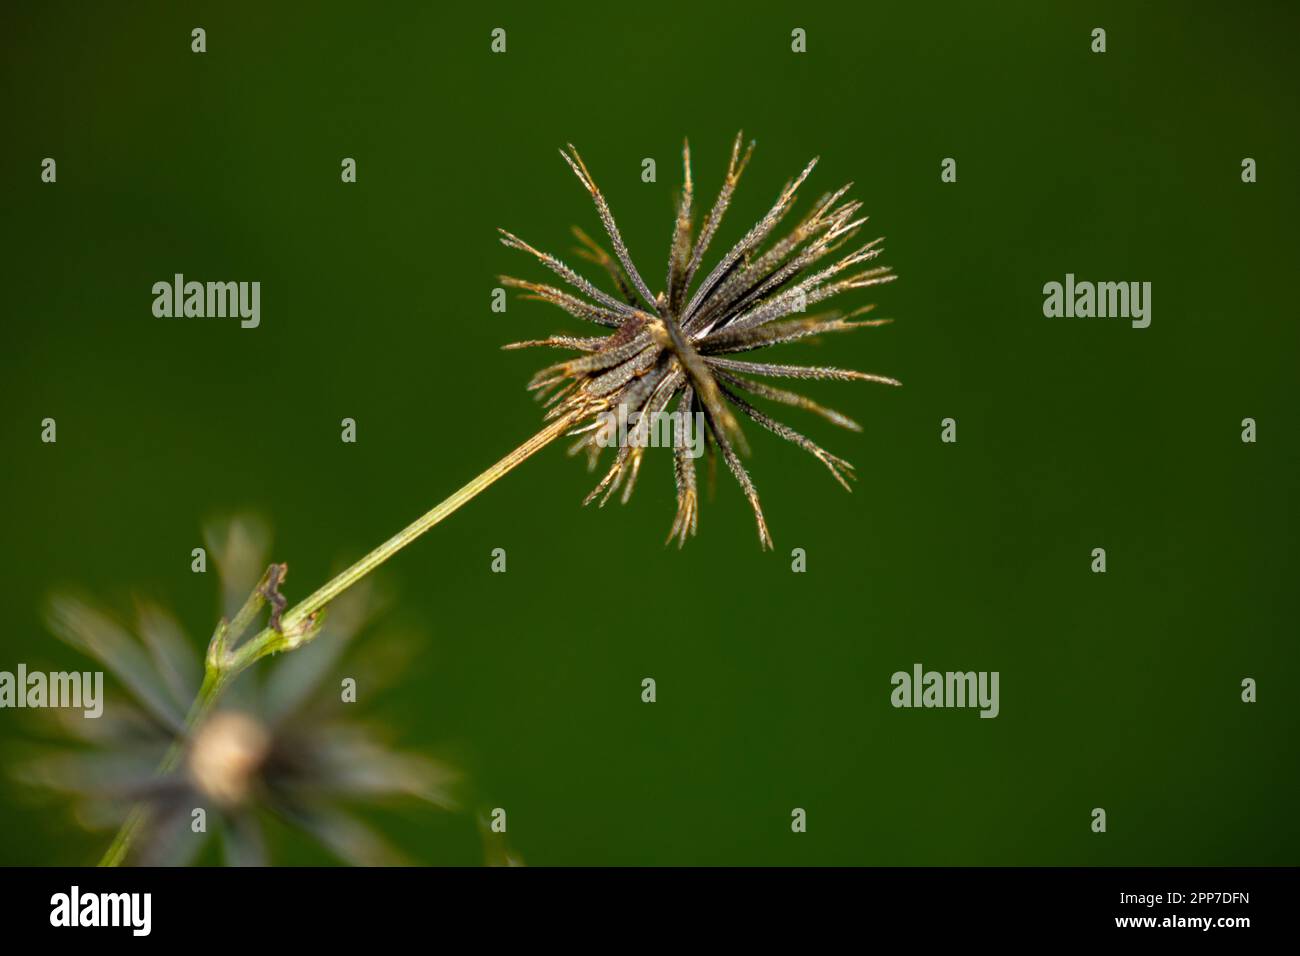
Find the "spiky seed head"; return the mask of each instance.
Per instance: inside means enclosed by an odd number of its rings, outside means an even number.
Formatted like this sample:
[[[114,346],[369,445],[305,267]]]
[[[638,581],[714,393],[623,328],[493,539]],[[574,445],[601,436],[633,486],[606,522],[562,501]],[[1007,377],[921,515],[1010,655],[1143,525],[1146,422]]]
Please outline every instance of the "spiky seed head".
[[[895,278],[886,266],[863,266],[881,255],[881,239],[850,247],[866,219],[857,215],[862,203],[843,200],[851,184],[823,197],[779,240],[772,235],[796,204],[796,194],[817,163],[815,158],[783,188],[772,208],[697,282],[697,274],[755,147],[736,134],[721,192],[696,232],[690,144],[683,144],[684,183],[674,222],[664,291],[655,296],[632,260],[606,200],[577,150],[571,145],[560,152],[594,202],[614,255],[576,226],[579,256],[606,269],[619,294],[609,294],[556,258],[501,229],[504,245],[530,253],[576,292],[502,275],[501,281],[610,331],[594,336],[555,335],[504,347],[561,347],[581,354],[538,371],[529,385],[547,405],[546,419],[565,422],[576,439],[570,453],[585,452],[593,468],[603,451],[601,417],[615,412],[644,429],[676,402],[676,412],[705,423],[704,447],[722,457],[752,505],[762,547],[773,547],[757,491],[739,456],[748,448],[737,414],[812,453],[846,489],[854,475],[852,465],[751,404],[744,395],[810,411],[841,427],[861,431],[853,420],[808,398],[754,378],[858,380],[899,386],[894,378],[834,367],[779,364],[731,357],[822,334],[883,325],[890,319],[850,321],[873,307],[806,315],[806,309],[848,291],[876,286]],[[676,440],[673,450],[678,509],[668,538],[681,544],[698,529],[698,492],[695,465],[689,446]],[[604,502],[622,486],[625,502],[635,486],[646,444],[643,440],[621,443],[608,470],[586,500]]]

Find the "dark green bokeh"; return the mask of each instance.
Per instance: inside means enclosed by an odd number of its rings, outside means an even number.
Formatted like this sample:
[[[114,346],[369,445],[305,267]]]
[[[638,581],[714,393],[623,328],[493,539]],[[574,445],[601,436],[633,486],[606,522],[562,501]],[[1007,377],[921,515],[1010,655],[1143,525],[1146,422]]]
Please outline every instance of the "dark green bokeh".
[[[858,296],[898,322],[785,353],[899,376],[903,389],[832,383],[809,391],[865,424],[857,436],[791,412],[786,419],[858,465],[863,481],[847,496],[812,458],[751,426],[752,466],[778,547],[761,554],[744,498],[724,473],[685,551],[661,548],[674,508],[670,465],[653,454],[629,507],[580,508],[593,477],[552,448],[386,567],[399,622],[425,636],[403,686],[377,704],[408,746],[454,755],[470,770],[479,802],[508,808],[512,843],[533,864],[1296,864],[1296,414],[1294,21],[1286,6],[1088,4],[625,5],[367,6],[6,4],[0,206],[7,305],[0,371],[4,549],[0,667],[71,668],[80,661],[43,629],[39,604],[52,588],[73,584],[125,610],[138,592],[174,607],[200,644],[216,615],[215,582],[188,569],[204,520],[246,506],[272,519],[292,596],[301,596],[532,433],[539,413],[521,385],[546,355],[499,352],[503,342],[576,327],[550,306],[512,300],[506,316],[488,310],[498,272],[542,278],[540,266],[495,242],[499,225],[567,258],[569,224],[599,229],[588,199],[555,150],[570,140],[584,153],[651,285],[663,283],[682,136],[690,136],[698,185],[711,202],[736,128],[760,142],[719,243],[734,241],[811,154],[823,157],[808,194],[852,179],[900,281]],[[7,782],[0,786],[0,863],[90,862],[105,842]],[[262,281],[262,327],[153,318],[150,285],[177,272],[199,279]],[[889,675],[918,661],[937,669],[1000,670],[1002,714],[891,709]],[[1042,318],[1042,284],[1070,272],[1083,279],[1152,281],[1153,324]],[[389,828],[423,862],[475,863],[481,858],[470,819],[403,814]],[[0,712],[4,758],[31,742],[27,714]],[[281,862],[321,856],[277,830]],[[489,54],[489,30],[508,29],[508,54]],[[959,444],[939,443],[942,417],[959,420]],[[359,183],[339,183],[341,157],[358,159]],[[939,183],[942,157],[958,158],[958,184]],[[1259,680],[1259,703],[1239,702],[1242,677]],[[58,419],[58,445],[38,441],[43,417]],[[359,421],[357,445],[338,441],[343,416]],[[58,185],[38,181],[44,156],[58,159]],[[509,551],[509,573],[488,573],[494,547]],[[657,678],[659,703],[639,702],[642,677]],[[1089,811],[1107,808],[1109,833],[1089,832]],[[1095,546],[1109,551],[1107,575],[1088,573]],[[1259,183],[1240,182],[1241,157],[1258,160]],[[208,53],[189,52],[191,27],[207,29]],[[1259,421],[1258,444],[1238,440],[1244,416]],[[808,809],[808,834],[789,832],[794,806]],[[1108,53],[1088,51],[1094,26],[1108,29]],[[808,54],[789,52],[794,26],[808,30]],[[808,551],[808,574],[789,572],[794,546]],[[658,183],[640,182],[641,158],[657,159]]]

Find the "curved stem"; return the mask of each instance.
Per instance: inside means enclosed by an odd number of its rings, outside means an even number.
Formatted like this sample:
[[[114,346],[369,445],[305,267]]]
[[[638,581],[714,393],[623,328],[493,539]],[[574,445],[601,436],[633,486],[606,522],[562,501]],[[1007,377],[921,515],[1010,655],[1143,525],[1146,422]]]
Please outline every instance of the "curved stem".
[[[279,628],[267,627],[233,651],[210,656],[203,683],[186,719],[183,733],[173,742],[156,771],[161,775],[175,770],[194,731],[218,702],[225,689],[238,674],[261,658],[281,650],[291,650],[307,642],[314,634],[314,616],[333,600],[397,553],[568,430],[580,416],[576,411],[555,420],[517,448],[286,612],[282,617]],[[148,821],[148,809],[138,804],[129,813],[100,862],[99,866],[117,866],[123,863],[133,843]]]

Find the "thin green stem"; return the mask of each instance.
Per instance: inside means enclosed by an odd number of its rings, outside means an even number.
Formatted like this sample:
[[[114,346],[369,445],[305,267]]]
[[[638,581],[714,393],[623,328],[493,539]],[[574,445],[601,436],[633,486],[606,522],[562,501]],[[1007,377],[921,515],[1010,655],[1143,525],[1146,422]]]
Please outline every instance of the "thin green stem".
[[[487,469],[408,526],[331,580],[285,614],[283,630],[288,631],[318,610],[476,496],[513,469],[561,435],[572,426],[576,416],[571,414],[557,419],[498,462]]]
[[[158,768],[159,775],[176,770],[193,733],[219,701],[227,686],[244,670],[262,658],[279,651],[295,649],[313,638],[319,626],[318,612],[353,585],[569,429],[580,415],[572,412],[553,421],[527,441],[286,612],[281,619],[279,629],[268,627],[232,651],[226,651],[224,625],[214,638],[215,653],[210,652],[202,685],[186,719],[183,732],[171,745]],[[124,862],[132,845],[148,821],[148,809],[141,804],[132,809],[100,861],[100,866],[118,866]],[[230,640],[239,640],[240,633],[230,633]]]
[[[173,741],[159,765],[158,774],[169,773],[177,767],[183,755],[186,741],[215,705],[229,680],[220,670],[208,666],[202,685],[186,719],[184,733]],[[100,861],[99,866],[117,866],[122,864],[134,840],[148,821],[148,810],[143,804],[133,807]]]

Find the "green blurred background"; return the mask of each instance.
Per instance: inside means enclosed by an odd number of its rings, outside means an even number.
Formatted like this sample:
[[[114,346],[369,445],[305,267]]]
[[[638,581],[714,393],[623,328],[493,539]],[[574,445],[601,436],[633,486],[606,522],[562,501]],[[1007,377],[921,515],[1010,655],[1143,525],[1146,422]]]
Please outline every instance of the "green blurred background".
[[[579,327],[553,307],[512,299],[505,316],[488,309],[498,272],[542,280],[542,267],[496,243],[498,225],[572,261],[569,225],[600,229],[587,197],[555,149],[575,142],[610,200],[632,253],[657,290],[666,261],[682,136],[690,136],[698,187],[711,203],[736,129],[759,142],[717,246],[736,240],[811,155],[821,155],[809,195],[852,179],[900,281],[856,296],[897,323],[784,353],[901,377],[904,388],[816,382],[807,390],[865,424],[858,436],[792,412],[785,419],[857,465],[863,480],[848,496],[812,458],[751,426],[752,466],[778,549],[760,553],[745,499],[724,472],[685,551],[661,547],[675,507],[669,461],[652,453],[630,506],[579,507],[595,476],[551,448],[384,568],[399,624],[422,634],[422,653],[377,707],[409,748],[451,755],[469,771],[477,803],[508,809],[511,844],[531,864],[1297,864],[1296,803],[1296,244],[1294,11],[1286,5],[936,4],[365,5],[7,3],[1,15],[5,144],[0,154],[6,312],[0,371],[0,517],[4,530],[0,669],[88,667],[44,629],[40,603],[52,589],[72,584],[125,611],[138,593],[170,605],[202,646],[217,614],[216,580],[188,567],[206,519],[248,507],[269,517],[298,598],[532,434],[540,414],[522,384],[550,354],[498,351],[501,343]],[[0,785],[0,863],[93,862],[106,840],[7,780]],[[920,661],[928,668],[1001,671],[1001,715],[891,709],[889,675]],[[151,285],[178,272],[197,279],[262,281],[262,324],[154,318]],[[1153,324],[1043,318],[1041,286],[1070,272],[1082,279],[1152,281]],[[483,858],[471,818],[410,811],[386,820],[387,831],[421,862],[475,864]],[[30,714],[0,711],[0,751],[8,760],[34,742]],[[286,831],[275,833],[279,862],[328,859]],[[1107,548],[1109,573],[1089,573],[1091,548]],[[959,443],[939,442],[940,419],[957,418]],[[339,183],[342,157],[357,158],[358,184]],[[791,807],[808,810],[808,833],[790,833]],[[1091,808],[1107,808],[1109,833],[1090,832]],[[508,30],[508,53],[489,53],[489,31]],[[38,180],[43,157],[58,159],[57,185]],[[1259,421],[1258,444],[1239,441],[1244,416]],[[342,417],[357,419],[358,443],[339,442]],[[58,419],[58,444],[39,442],[44,417]],[[1239,701],[1244,676],[1258,680],[1259,703]],[[807,549],[808,573],[791,574],[791,548]],[[958,183],[940,183],[940,161],[957,158]],[[1240,182],[1244,156],[1258,160],[1259,183]],[[641,158],[657,159],[658,183],[640,182]],[[189,52],[194,26],[207,29],[207,54]],[[496,547],[508,549],[508,574],[489,573]],[[658,703],[640,702],[644,676],[658,680]],[[792,28],[807,30],[808,53],[790,53]],[[1109,31],[1104,56],[1088,49],[1095,26]]]

